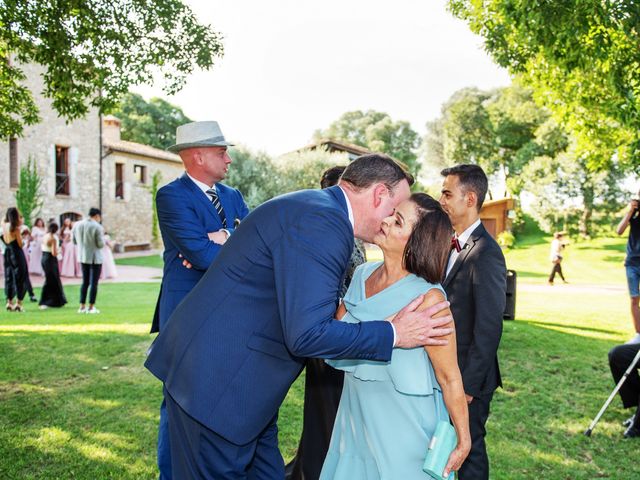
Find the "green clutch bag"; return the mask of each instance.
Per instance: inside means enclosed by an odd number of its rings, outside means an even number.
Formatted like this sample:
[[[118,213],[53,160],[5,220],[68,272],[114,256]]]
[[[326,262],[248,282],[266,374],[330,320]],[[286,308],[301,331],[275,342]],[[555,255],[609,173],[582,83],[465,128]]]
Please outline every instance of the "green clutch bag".
[[[431,440],[423,467],[423,471],[436,480],[454,480],[454,471],[447,477],[443,477],[443,471],[447,464],[450,455],[457,445],[457,438],[454,427],[447,421],[440,420],[437,425],[436,429]]]

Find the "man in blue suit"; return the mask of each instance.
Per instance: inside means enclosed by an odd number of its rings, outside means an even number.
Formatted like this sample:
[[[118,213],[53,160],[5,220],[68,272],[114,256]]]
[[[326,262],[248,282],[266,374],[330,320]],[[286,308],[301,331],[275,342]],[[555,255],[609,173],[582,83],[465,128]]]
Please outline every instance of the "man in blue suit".
[[[452,321],[452,317],[430,318],[449,304],[445,302],[423,311],[416,310],[423,298],[418,298],[397,315],[392,323],[384,320],[354,324],[334,320],[335,302],[353,246],[353,236],[369,242],[380,229],[381,220],[391,214],[399,203],[409,197],[412,177],[390,158],[382,155],[367,155],[354,160],[346,169],[338,186],[322,190],[308,190],[280,196],[260,206],[247,217],[227,243],[198,284],[178,307],[154,343],[145,366],[164,382],[169,420],[173,474],[178,479],[284,479],[284,465],[277,443],[277,412],[290,386],[302,369],[305,357],[370,359],[389,362],[393,347],[410,348],[427,344],[443,344],[437,337],[452,332],[445,325]]]
[[[168,149],[180,155],[186,171],[182,176],[159,189],[156,199],[159,224],[164,244],[164,261],[163,278],[151,332],[162,331],[176,307],[201,278],[233,231],[236,221],[242,220],[249,212],[240,192],[219,182],[224,179],[231,161],[226,148],[233,145],[226,141],[216,121],[195,122],[177,127],[176,144]],[[164,399],[160,411],[160,420],[158,436],[158,465],[161,480],[172,479],[168,424]],[[190,262],[190,268],[185,268],[183,262]]]

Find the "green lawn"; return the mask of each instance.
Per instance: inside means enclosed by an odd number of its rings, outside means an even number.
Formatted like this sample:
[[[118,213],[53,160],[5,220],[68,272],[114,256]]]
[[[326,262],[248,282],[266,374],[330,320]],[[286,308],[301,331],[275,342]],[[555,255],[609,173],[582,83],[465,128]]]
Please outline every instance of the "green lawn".
[[[40,311],[29,303],[26,315],[0,312],[0,478],[7,479],[147,479],[155,478],[155,447],[157,412],[161,397],[160,384],[142,367],[146,350],[151,341],[148,331],[157,293],[158,284],[108,284],[100,287],[98,303],[103,313],[94,317],[75,314],[75,301],[65,309]],[[519,291],[517,297],[517,322],[506,322],[500,355],[505,384],[493,400],[488,439],[494,479],[581,479],[600,478],[623,479],[639,477],[636,459],[640,441],[622,439],[620,423],[627,415],[616,398],[590,439],[582,435],[613,387],[605,357],[610,347],[629,338],[631,329],[625,292],[575,293],[560,286],[539,291]],[[573,247],[567,258],[567,275],[575,274],[575,283],[614,283],[623,241],[600,240],[592,243],[598,250]],[[294,454],[301,426],[302,377],[290,392],[280,414],[281,448],[286,459]],[[543,282],[544,278],[522,273],[546,273],[546,267],[536,270],[548,253],[548,244],[534,243],[508,252],[509,262],[527,282]],[[578,272],[586,273],[590,262],[611,262],[610,268],[596,263],[590,270],[598,272],[600,281],[579,278]],[[76,300],[77,287],[66,288],[68,298]],[[616,261],[607,260],[606,256],[616,256]]]
[[[153,255],[140,256],[134,257],[130,257],[120,258],[116,260],[116,265],[128,265],[148,267],[163,268],[163,260],[161,254]]]

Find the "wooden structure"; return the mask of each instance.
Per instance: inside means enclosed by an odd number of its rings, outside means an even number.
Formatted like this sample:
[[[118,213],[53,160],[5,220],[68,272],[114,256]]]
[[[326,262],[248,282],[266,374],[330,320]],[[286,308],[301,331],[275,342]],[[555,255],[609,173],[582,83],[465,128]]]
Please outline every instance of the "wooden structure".
[[[512,198],[502,198],[504,199],[490,200],[485,201],[480,212],[480,217],[483,224],[489,233],[495,238],[504,231],[511,230],[511,223],[510,212],[514,211],[515,205],[515,200]]]

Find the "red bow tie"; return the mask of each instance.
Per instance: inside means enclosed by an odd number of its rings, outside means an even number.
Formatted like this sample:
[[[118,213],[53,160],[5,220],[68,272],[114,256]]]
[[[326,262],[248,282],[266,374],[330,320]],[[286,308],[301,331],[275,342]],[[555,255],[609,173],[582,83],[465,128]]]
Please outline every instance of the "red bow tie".
[[[457,253],[458,252],[459,253],[462,249],[457,237],[453,236],[451,240],[451,250],[455,249]]]

